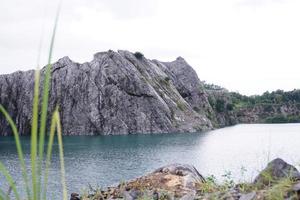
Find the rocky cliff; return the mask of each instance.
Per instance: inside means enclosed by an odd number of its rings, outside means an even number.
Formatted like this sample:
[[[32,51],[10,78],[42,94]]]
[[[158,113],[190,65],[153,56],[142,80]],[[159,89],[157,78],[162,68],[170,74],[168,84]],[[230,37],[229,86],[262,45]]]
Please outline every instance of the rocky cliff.
[[[52,75],[49,106],[50,114],[54,109],[55,105],[59,106],[64,135],[94,135],[150,133],[193,132],[213,129],[212,121],[207,118],[206,112],[214,112],[208,102],[208,97],[194,70],[181,56],[172,62],[162,62],[145,58],[141,53],[133,53],[126,51],[111,51],[96,53],[92,61],[83,64],[75,63],[67,57],[62,58],[52,65]],[[14,119],[21,134],[25,135],[30,133],[34,79],[34,70],[23,72],[17,72],[7,75],[0,75],[0,102],[8,111]],[[11,130],[2,115],[0,121],[0,135],[11,135]],[[44,68],[41,72],[43,80]]]
[[[52,65],[52,74],[49,107],[49,116],[57,105],[59,106],[64,135],[96,135],[152,133],[197,132],[241,123],[290,122],[300,122],[300,91],[296,90],[289,92],[277,91],[259,96],[249,97],[228,91],[220,87],[200,81],[195,71],[183,58],[179,57],[173,62],[162,62],[145,58],[141,53],[132,53],[128,51],[121,51],[115,52],[110,50],[106,52],[95,53],[93,61],[80,64],[75,62],[66,57],[62,58]],[[8,110],[16,124],[20,133],[26,135],[30,133],[34,81],[34,70],[23,72],[21,71],[6,75],[0,75],[0,103]],[[11,135],[11,130],[4,118],[0,114],[0,135]],[[41,72],[41,81],[45,72],[45,67]]]

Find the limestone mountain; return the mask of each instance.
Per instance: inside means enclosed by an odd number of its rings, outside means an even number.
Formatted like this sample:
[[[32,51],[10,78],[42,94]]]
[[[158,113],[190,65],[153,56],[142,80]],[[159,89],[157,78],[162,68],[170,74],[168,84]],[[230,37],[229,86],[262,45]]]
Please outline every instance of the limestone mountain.
[[[172,62],[162,62],[145,58],[141,53],[133,53],[126,51],[111,51],[96,53],[92,61],[81,64],[74,62],[67,57],[62,58],[52,65],[52,74],[49,105],[49,115],[54,110],[55,106],[59,106],[64,135],[94,135],[150,133],[193,132],[213,129],[213,125],[205,113],[213,111],[208,101],[208,97],[203,86],[192,67],[181,57]],[[23,72],[19,71],[8,75],[0,75],[0,102],[8,111],[14,119],[21,134],[26,135],[30,133],[34,79],[34,70]],[[11,130],[4,118],[0,116],[0,135],[11,135]],[[43,80],[44,68],[41,72],[41,80]]]

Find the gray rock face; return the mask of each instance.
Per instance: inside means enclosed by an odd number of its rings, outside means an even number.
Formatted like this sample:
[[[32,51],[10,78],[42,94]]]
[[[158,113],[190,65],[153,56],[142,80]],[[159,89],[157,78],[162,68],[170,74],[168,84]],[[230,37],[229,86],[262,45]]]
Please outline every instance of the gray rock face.
[[[207,96],[194,70],[181,58],[169,63],[149,60],[144,57],[138,57],[127,51],[109,51],[95,54],[91,62],[81,64],[73,62],[67,56],[52,65],[52,75],[49,106],[49,115],[57,104],[60,108],[60,112],[64,135],[128,134],[149,133],[194,132],[212,129],[212,123],[204,114],[211,109],[208,103]],[[8,111],[14,119],[21,134],[25,135],[30,133],[34,79],[34,70],[25,72],[17,72],[7,75],[0,75],[0,102]],[[0,135],[11,135],[11,130],[2,115],[0,121]],[[43,80],[44,68],[41,73]]]
[[[16,123],[18,128],[22,134],[29,134],[31,125],[32,102],[33,100],[34,76],[34,72],[32,69],[31,71],[23,72],[19,71],[9,75],[0,75],[0,104],[4,106],[7,110]],[[0,116],[0,135],[7,135],[11,134],[11,130],[8,124],[2,114]]]

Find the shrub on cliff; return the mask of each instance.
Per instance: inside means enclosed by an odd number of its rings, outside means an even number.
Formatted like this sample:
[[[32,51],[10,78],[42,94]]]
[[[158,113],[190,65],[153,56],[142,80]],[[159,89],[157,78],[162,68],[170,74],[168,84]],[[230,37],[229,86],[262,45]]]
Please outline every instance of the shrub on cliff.
[[[276,115],[278,116],[268,117],[265,121],[265,123],[300,123],[300,116],[292,116]]]
[[[217,99],[216,104],[216,111],[219,112],[224,112],[225,110],[225,101],[221,99]]]
[[[141,59],[145,56],[140,52],[135,52],[134,55],[137,59]]]

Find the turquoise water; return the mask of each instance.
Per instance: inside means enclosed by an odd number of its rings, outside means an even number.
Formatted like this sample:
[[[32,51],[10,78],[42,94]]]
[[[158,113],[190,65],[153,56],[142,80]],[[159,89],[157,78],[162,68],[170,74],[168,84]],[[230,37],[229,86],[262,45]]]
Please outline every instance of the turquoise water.
[[[280,157],[293,164],[298,166],[300,162],[300,124],[260,124],[258,125],[239,125],[208,132],[204,133],[182,134],[146,135],[112,136],[87,136],[83,137],[79,136],[67,137],[63,138],[65,154],[65,159],[67,182],[69,193],[74,192],[80,192],[83,188],[87,188],[89,184],[93,186],[107,186],[142,175],[164,165],[172,163],[184,163],[194,165],[203,175],[207,176],[213,174],[219,179],[222,179],[222,175],[231,170],[232,175],[235,180],[245,180],[249,181],[256,177],[257,172],[263,168],[269,160]],[[13,138],[11,137],[0,137],[0,159],[9,169],[19,186],[22,184],[22,180]],[[53,161],[50,173],[49,192],[53,197],[57,197],[60,193],[60,181],[59,160],[57,151],[53,154]],[[25,151],[27,163],[29,163],[29,153],[30,137],[23,137],[22,141]],[[4,178],[0,176],[0,183],[2,188],[7,186],[2,185]],[[57,149],[57,144],[53,147]],[[246,171],[241,169],[245,167]]]

